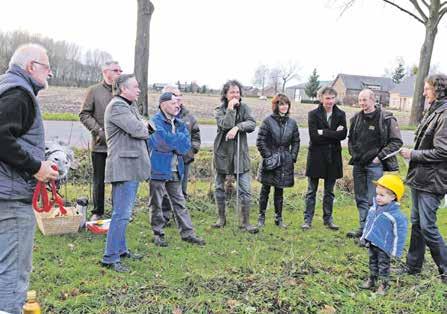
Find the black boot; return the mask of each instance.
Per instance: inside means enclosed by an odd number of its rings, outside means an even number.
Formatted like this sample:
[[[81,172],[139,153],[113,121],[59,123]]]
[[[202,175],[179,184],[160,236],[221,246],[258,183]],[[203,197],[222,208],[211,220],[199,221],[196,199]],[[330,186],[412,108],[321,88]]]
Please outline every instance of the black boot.
[[[259,202],[259,209],[258,226],[262,228],[265,224],[265,218],[266,210],[268,202],[269,194],[270,190],[270,186],[264,185],[262,185],[260,193]]]
[[[279,188],[275,188],[274,202],[275,214],[275,223],[278,227],[283,228],[287,228],[287,225],[283,223],[282,215],[283,205],[283,194],[282,192],[283,190]]]

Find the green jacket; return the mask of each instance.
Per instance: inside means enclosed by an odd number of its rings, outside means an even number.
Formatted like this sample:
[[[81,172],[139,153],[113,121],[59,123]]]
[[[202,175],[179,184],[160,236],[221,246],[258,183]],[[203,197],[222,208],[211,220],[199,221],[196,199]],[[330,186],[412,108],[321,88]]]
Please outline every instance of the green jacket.
[[[214,143],[214,158],[213,162],[216,172],[220,174],[235,174],[237,170],[236,158],[237,150],[237,139],[239,135],[240,146],[239,167],[239,173],[244,173],[250,170],[250,165],[249,150],[247,140],[247,133],[250,133],[254,131],[256,127],[256,120],[251,116],[251,111],[247,105],[242,102],[237,109],[227,110],[227,104],[223,103],[215,109],[215,116],[217,124],[217,134]],[[235,126],[239,127],[238,135],[232,140],[225,141],[225,139],[227,132]]]

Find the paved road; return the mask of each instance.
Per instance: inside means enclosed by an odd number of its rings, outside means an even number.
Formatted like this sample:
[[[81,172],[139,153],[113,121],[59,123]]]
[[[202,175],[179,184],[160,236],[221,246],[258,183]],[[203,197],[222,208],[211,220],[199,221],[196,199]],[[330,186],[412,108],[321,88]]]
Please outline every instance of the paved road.
[[[47,139],[58,139],[70,144],[72,146],[83,148],[87,148],[90,140],[90,134],[80,122],[76,121],[45,121],[45,131]],[[200,125],[202,141],[202,145],[206,147],[212,147],[217,127],[214,125]],[[414,131],[402,131],[404,145],[411,146],[413,143]],[[307,146],[309,142],[308,132],[307,128],[300,128],[300,132],[301,144]],[[248,137],[249,145],[255,145],[258,127],[254,132],[250,133]],[[347,144],[347,139],[342,143],[345,147]]]

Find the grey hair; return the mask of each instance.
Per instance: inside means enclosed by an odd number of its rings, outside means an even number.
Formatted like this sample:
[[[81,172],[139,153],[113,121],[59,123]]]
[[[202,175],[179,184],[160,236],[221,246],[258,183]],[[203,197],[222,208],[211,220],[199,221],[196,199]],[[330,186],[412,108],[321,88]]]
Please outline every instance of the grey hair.
[[[28,63],[32,61],[36,61],[40,58],[42,54],[46,54],[47,50],[42,46],[38,44],[33,43],[29,43],[20,46],[16,49],[11,58],[9,63],[9,67],[15,65],[25,70]]]
[[[375,94],[371,89],[365,88],[366,89],[362,89],[359,94],[363,92],[367,92],[369,94],[369,98],[374,101],[376,100],[375,95]]]
[[[130,79],[135,77],[135,75],[133,74],[122,74],[114,81],[113,88],[113,96],[117,96],[121,94],[123,87],[128,87],[128,82]]]
[[[104,63],[101,68],[102,71],[106,70],[109,66],[114,64],[119,65],[118,61],[112,60],[111,60],[104,62]]]
[[[171,85],[167,84],[169,85],[167,85],[162,89],[161,93],[170,92],[174,94],[177,94],[173,92],[176,91],[180,92],[179,88],[177,86]]]

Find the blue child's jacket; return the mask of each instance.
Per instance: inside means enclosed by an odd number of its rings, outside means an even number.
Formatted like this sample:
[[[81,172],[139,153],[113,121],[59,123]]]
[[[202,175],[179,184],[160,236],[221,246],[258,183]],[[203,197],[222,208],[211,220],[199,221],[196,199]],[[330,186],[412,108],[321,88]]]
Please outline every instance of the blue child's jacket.
[[[399,203],[394,201],[386,206],[378,206],[375,204],[370,208],[361,240],[367,240],[377,247],[386,252],[389,256],[398,257],[402,255],[407,233],[407,217],[401,212]]]

